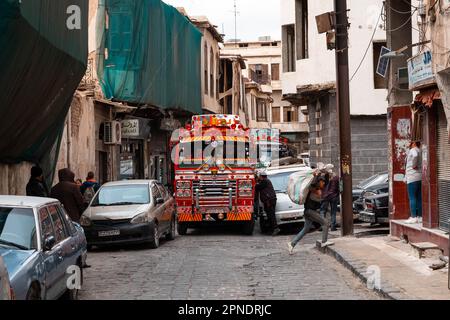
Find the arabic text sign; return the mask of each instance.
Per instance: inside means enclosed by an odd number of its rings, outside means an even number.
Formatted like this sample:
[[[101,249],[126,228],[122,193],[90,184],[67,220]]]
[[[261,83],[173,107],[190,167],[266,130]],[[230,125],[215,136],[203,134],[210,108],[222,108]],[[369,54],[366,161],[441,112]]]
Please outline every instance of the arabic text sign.
[[[426,85],[435,83],[432,65],[432,56],[431,51],[425,51],[414,57],[408,60],[409,82],[409,89],[413,90]]]
[[[140,135],[139,126],[139,120],[137,119],[125,119],[127,120],[123,120],[121,124],[122,126],[122,136],[125,137],[137,137]]]

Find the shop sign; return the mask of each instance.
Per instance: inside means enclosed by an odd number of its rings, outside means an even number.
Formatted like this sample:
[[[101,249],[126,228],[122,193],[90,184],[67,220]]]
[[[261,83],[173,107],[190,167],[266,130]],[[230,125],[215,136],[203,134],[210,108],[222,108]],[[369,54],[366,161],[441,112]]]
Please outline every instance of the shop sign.
[[[413,57],[408,60],[409,86],[409,90],[416,90],[427,86],[435,83],[435,79],[433,71],[432,62],[432,54],[429,50],[421,53]]]
[[[122,132],[122,137],[139,137],[140,133],[139,128],[139,120],[137,119],[126,119],[121,122]]]

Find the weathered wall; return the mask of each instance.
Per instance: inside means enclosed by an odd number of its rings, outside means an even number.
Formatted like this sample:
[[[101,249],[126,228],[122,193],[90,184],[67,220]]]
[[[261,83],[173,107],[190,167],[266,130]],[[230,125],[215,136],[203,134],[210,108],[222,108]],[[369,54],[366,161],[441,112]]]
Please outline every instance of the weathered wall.
[[[29,163],[24,162],[20,164],[12,165],[0,164],[0,195],[26,195],[26,185],[30,177],[30,170],[33,165]]]
[[[388,146],[386,117],[382,116],[366,116],[362,117],[352,117],[351,121],[352,133],[353,178],[353,183],[356,184],[365,179],[377,173],[386,172],[388,168]],[[309,139],[311,162],[316,165],[317,162],[330,163],[339,169],[339,134],[337,117],[335,96],[332,95],[321,98],[319,103],[312,104],[308,105],[310,134]]]
[[[95,156],[96,132],[95,128],[94,105],[92,98],[79,91],[77,91],[72,102],[70,110],[67,118],[56,169],[56,173],[59,169],[66,168],[71,169],[75,174],[76,179],[85,179],[88,172],[96,170]],[[54,184],[58,182],[57,174],[55,174]]]

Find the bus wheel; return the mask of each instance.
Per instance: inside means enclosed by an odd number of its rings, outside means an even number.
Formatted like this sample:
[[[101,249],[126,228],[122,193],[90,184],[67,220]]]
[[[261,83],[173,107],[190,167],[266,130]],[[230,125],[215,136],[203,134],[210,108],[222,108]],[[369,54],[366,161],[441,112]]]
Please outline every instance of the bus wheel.
[[[179,235],[186,235],[187,233],[188,228],[186,224],[187,223],[178,223],[177,226],[177,231]]]

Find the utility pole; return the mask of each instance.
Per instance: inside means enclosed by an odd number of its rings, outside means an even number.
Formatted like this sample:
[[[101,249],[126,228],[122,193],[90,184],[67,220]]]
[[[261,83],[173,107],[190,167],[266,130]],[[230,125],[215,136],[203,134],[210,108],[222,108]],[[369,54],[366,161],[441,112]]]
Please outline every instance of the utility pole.
[[[352,196],[352,163],[351,140],[350,107],[349,82],[348,34],[348,27],[347,4],[346,0],[334,0],[335,17],[336,45],[336,76],[337,98],[337,110],[339,126],[340,156],[340,168],[341,178],[343,182],[343,191],[341,204],[342,222],[342,236],[353,235],[353,219]]]

